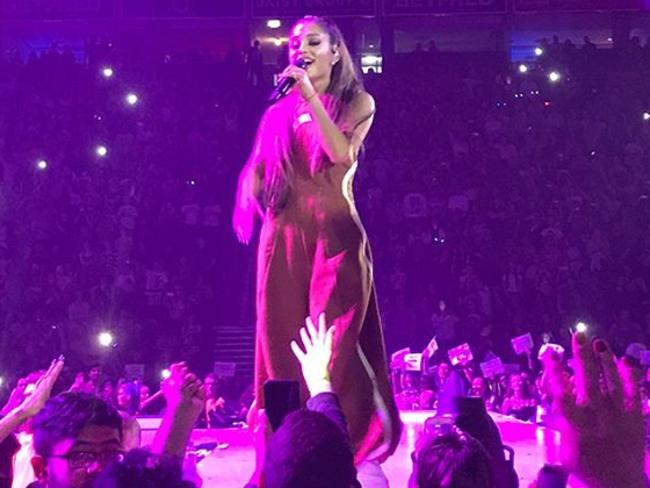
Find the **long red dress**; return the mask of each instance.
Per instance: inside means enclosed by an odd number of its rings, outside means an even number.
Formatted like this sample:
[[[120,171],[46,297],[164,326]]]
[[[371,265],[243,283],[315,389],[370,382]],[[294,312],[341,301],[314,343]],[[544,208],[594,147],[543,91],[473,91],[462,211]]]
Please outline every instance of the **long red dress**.
[[[385,347],[373,282],[373,270],[367,237],[353,202],[352,183],[356,162],[352,167],[321,160],[315,170],[309,156],[313,121],[305,106],[301,110],[296,97],[289,96],[274,109],[289,119],[293,140],[291,158],[294,174],[292,187],[285,206],[277,212],[267,212],[263,222],[258,249],[257,289],[256,392],[257,405],[263,407],[263,383],[268,379],[297,379],[301,381],[301,398],[303,402],[308,398],[299,363],[290,349],[291,340],[299,340],[299,330],[304,324],[305,317],[310,316],[315,320],[320,312],[325,312],[329,324],[335,324],[337,329],[331,366],[333,388],[338,395],[347,419],[358,462],[373,452],[372,457],[389,454],[393,450],[400,435],[401,425],[388,378]],[[266,135],[263,129],[257,137],[274,137],[272,127]]]

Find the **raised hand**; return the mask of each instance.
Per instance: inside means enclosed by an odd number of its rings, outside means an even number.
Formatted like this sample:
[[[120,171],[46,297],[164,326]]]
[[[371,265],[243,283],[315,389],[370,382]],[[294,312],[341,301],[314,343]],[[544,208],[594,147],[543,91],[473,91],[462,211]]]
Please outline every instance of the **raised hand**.
[[[34,417],[43,407],[49,398],[53,387],[59,376],[64,366],[64,358],[61,356],[52,362],[49,368],[37,381],[32,392],[26,395],[24,399],[18,408],[26,418]]]
[[[545,372],[553,401],[553,410],[558,416],[558,422],[562,437],[561,452],[563,464],[576,476],[593,488],[634,488],[647,486],[643,470],[644,458],[644,429],[639,390],[640,372],[623,360],[617,361],[606,342],[598,339],[591,343],[583,333],[576,333],[572,340],[573,355],[575,363],[575,375],[573,384],[564,371],[560,362],[551,356],[545,363]]]
[[[304,350],[298,345],[296,341],[291,341],[291,348],[294,354],[301,364],[304,379],[312,396],[323,391],[331,391],[330,375],[329,367],[332,355],[333,339],[336,327],[332,326],[328,329],[326,325],[326,315],[323,313],[318,316],[318,329],[314,324],[310,317],[305,318],[305,327],[301,328],[300,335]]]
[[[204,407],[205,399],[205,395],[202,383],[195,374],[191,372],[184,362],[175,363],[170,366],[170,376],[162,382],[161,389],[170,408],[187,410],[190,414],[194,414],[198,417]]]
[[[182,459],[192,431],[198,417],[204,408],[205,400],[205,395],[202,383],[189,369],[183,361],[170,366],[170,376],[161,383],[161,389],[168,405],[160,427],[156,433],[151,449],[152,453],[176,456]]]

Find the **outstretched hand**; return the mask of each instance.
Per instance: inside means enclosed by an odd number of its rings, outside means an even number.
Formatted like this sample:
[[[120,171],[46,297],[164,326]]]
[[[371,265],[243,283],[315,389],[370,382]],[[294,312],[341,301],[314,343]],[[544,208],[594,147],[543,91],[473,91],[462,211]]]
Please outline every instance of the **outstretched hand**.
[[[52,362],[49,368],[37,381],[32,392],[26,396],[18,408],[25,417],[30,418],[36,415],[43,407],[49,398],[53,387],[59,376],[63,368],[65,359],[61,356]]]
[[[311,396],[313,396],[324,391],[331,391],[330,373],[329,368],[332,355],[333,341],[335,330],[334,325],[327,329],[325,313],[321,313],[318,318],[318,329],[314,324],[310,317],[305,318],[305,327],[300,329],[300,335],[304,350],[298,345],[296,341],[291,341],[291,348],[294,354],[301,364],[303,375]]]
[[[639,389],[640,371],[628,364],[624,359],[617,361],[606,342],[600,339],[590,342],[584,333],[576,333],[572,340],[573,355],[575,363],[575,375],[573,384],[564,372],[561,362],[552,356],[545,363],[545,371],[553,400],[553,410],[557,415],[562,436],[561,453],[563,463],[572,473],[590,486],[597,488],[645,487],[644,464],[644,430]]]

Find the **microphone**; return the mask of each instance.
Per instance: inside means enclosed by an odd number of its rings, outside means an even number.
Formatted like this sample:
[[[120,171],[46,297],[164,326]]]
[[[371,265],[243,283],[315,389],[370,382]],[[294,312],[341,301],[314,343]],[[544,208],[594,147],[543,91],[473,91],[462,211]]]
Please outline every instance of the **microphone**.
[[[281,80],[274,89],[268,99],[268,102],[272,104],[277,102],[281,99],[286,96],[290,89],[295,85],[296,81],[294,78],[289,77]],[[305,69],[308,65],[304,59],[300,59],[295,62],[295,66]]]

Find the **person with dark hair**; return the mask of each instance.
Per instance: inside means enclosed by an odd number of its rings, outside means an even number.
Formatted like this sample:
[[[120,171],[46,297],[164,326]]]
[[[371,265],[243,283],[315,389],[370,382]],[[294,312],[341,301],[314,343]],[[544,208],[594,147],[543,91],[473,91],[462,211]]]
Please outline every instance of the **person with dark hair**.
[[[107,379],[103,383],[101,390],[98,395],[101,399],[105,401],[109,404],[114,406],[116,401],[115,394],[115,388],[113,380]]]
[[[134,416],[139,410],[139,393],[137,384],[130,382],[128,382],[121,385],[117,390],[116,403],[116,407],[118,411],[123,412],[130,416]]]
[[[261,43],[259,40],[255,39],[252,44],[245,53],[245,59],[247,78],[248,83],[255,88],[260,84],[262,76],[264,63],[263,60],[263,55],[261,49]]]
[[[241,407],[237,402],[226,399],[223,393],[225,383],[225,379],[213,373],[209,373],[204,378],[203,387],[204,385],[206,400],[204,410],[199,418],[198,425],[202,428],[220,428],[233,426],[237,422],[242,421],[246,416],[241,414]]]
[[[346,434],[329,418],[321,412],[302,409],[288,415],[281,426],[268,443],[265,465],[265,486],[269,488],[297,488],[301,487],[320,488],[352,488],[356,476],[351,447]],[[310,400],[310,407],[314,408],[314,401]]]
[[[118,387],[115,407],[122,418],[123,432],[123,436],[122,440],[125,451],[140,447],[141,437],[141,428],[135,416],[139,410],[139,397],[138,384],[131,382],[125,382]]]
[[[35,455],[32,459],[32,465],[38,480],[37,487],[58,488],[74,488],[87,487],[107,464],[123,460],[124,453],[122,443],[122,418],[115,409],[99,398],[83,393],[67,392],[50,399],[33,421]]]
[[[92,385],[92,388],[96,395],[100,393],[100,378],[102,374],[102,367],[100,363],[95,363],[90,366],[87,373],[87,376],[89,384]]]
[[[289,343],[298,336],[299,325],[305,317],[326,313],[337,327],[332,364],[332,383],[348,419],[357,461],[387,458],[398,445],[401,425],[388,378],[383,334],[376,301],[371,257],[367,236],[354,203],[352,187],[359,152],[372,124],[375,111],[374,99],[365,91],[340,30],[330,19],[308,16],[296,21],[289,34],[289,66],[281,73],[282,77],[297,80],[289,94],[267,109],[262,118],[251,155],[240,176],[232,224],[240,242],[250,243],[256,214],[263,222],[258,248],[257,287],[256,408],[264,408],[262,384],[268,379],[295,379],[301,381],[301,398],[304,403],[308,397],[307,388],[301,377],[299,363],[290,356]],[[248,417],[256,419],[254,408]]]
[[[412,454],[413,470],[409,483],[409,488],[496,488],[492,475],[489,456],[480,442],[469,435],[455,428],[453,431],[442,435],[425,433],[418,441],[416,451]]]
[[[310,318],[306,320],[307,327],[301,331],[304,351],[293,341],[292,348],[302,367],[303,374],[311,395],[306,408],[289,414],[271,438],[266,448],[263,471],[264,487],[269,488],[345,488],[360,487],[358,480],[346,419],[336,396],[332,391],[329,370],[335,327],[326,329],[325,316],[321,313],[317,329]]]
[[[484,401],[480,398],[459,396],[454,398],[454,409],[457,413],[454,423],[457,428],[479,441],[484,448],[488,456],[493,480],[496,486],[500,488],[519,488],[519,478],[514,466],[514,451],[503,444],[499,430],[495,422],[488,413]],[[507,450],[510,456],[504,455]]]
[[[513,374],[510,378],[508,392],[501,407],[501,412],[506,415],[510,415],[523,421],[530,421],[534,420],[536,412],[537,401],[531,394],[528,381],[523,378],[521,374]]]
[[[204,428],[216,428],[229,426],[231,423],[226,412],[226,403],[224,398],[220,395],[221,385],[220,379],[213,373],[209,373],[204,378],[203,383],[206,398],[205,407],[199,419],[199,425]]]
[[[475,398],[480,398],[484,401],[485,405],[488,410],[495,410],[495,405],[496,399],[494,394],[492,394],[488,381],[485,377],[481,376],[477,376],[472,379],[470,391],[468,392],[468,396]]]
[[[70,387],[68,391],[71,392],[76,392],[90,394],[94,394],[95,392],[93,385],[90,381],[86,372],[84,371],[78,371],[76,375],[73,383]]]

